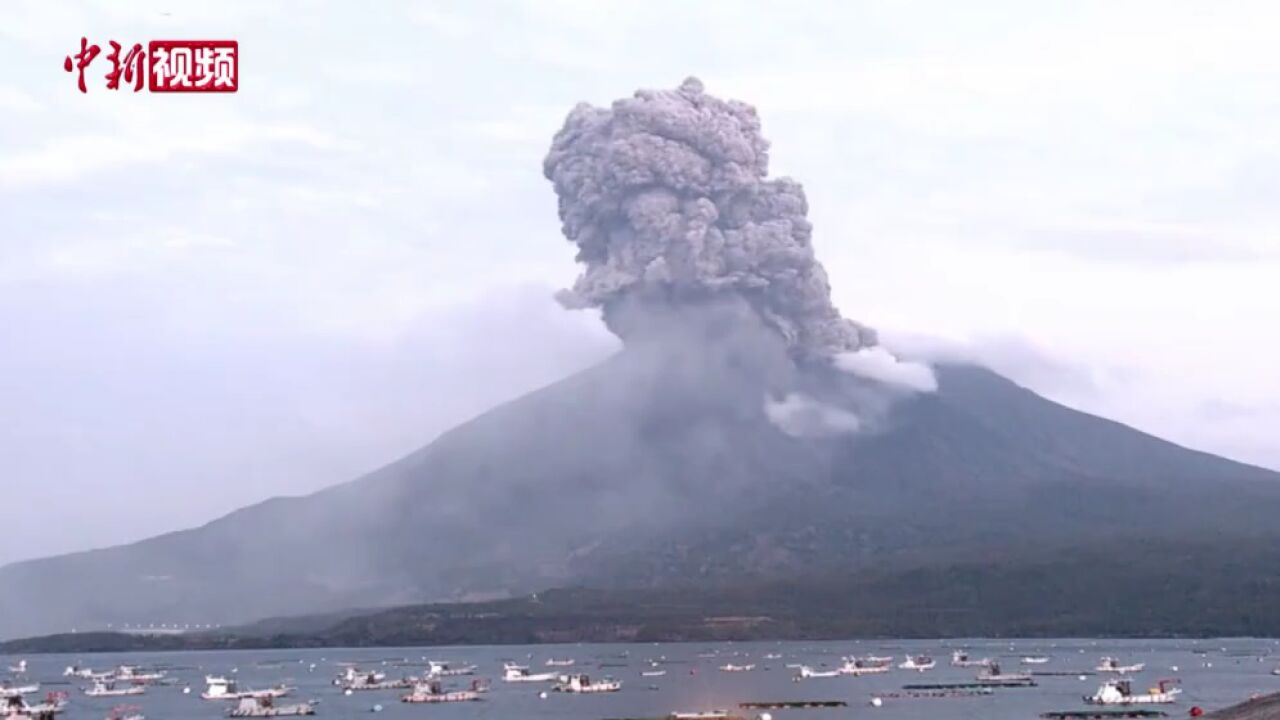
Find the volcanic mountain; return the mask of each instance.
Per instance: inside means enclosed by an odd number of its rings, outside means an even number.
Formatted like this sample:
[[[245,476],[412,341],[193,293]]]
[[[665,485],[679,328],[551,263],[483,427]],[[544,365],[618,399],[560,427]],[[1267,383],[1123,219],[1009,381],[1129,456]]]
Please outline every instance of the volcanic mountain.
[[[895,405],[879,430],[817,438],[791,437],[771,423],[760,406],[753,381],[731,355],[659,365],[629,349],[603,364],[494,409],[443,435],[430,445],[366,477],[304,497],[269,500],[197,528],[124,546],[11,565],[0,570],[0,637],[126,623],[178,622],[221,623],[355,607],[512,594],[572,583],[612,587],[714,582],[913,569],[995,554],[1013,563],[1042,549],[1107,546],[1115,558],[1150,558],[1153,544],[1207,537],[1226,548],[1255,536],[1276,540],[1275,518],[1280,515],[1280,478],[1274,473],[1175,446],[1122,425],[1059,406],[979,366],[940,366],[938,392],[915,395]],[[1170,568],[1170,573],[1195,575],[1196,568]]]
[[[641,91],[606,108],[578,105],[555,137],[543,167],[556,192],[565,237],[575,246],[583,275],[558,297],[569,308],[597,308],[624,348],[602,364],[489,411],[380,471],[309,496],[266,501],[197,528],[125,546],[11,565],[0,570],[0,636],[129,623],[222,623],[357,607],[500,597],[570,584],[613,588],[732,587],[794,579],[798,601],[809,587],[879,574],[889,603],[954,567],[998,557],[1019,580],[973,594],[964,603],[1026,603],[1026,583],[1064,583],[1097,569],[1078,561],[1084,551],[1149,572],[1153,548],[1210,544],[1225,561],[1234,547],[1269,547],[1280,533],[1280,478],[1274,473],[1182,448],[1120,425],[1057,405],[978,366],[927,366],[892,355],[869,328],[842,316],[833,305],[827,276],[816,258],[804,191],[794,179],[769,177],[768,146],[752,106],[713,97],[691,78],[674,90]],[[1170,562],[1165,579],[1203,579],[1204,562]],[[1238,576],[1279,587],[1273,565]]]

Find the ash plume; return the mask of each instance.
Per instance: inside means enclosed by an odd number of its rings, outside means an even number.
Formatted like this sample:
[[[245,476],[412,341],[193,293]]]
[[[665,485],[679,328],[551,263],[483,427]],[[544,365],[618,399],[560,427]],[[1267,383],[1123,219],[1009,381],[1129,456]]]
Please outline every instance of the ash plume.
[[[600,307],[611,330],[625,341],[644,328],[622,320],[617,309],[627,303],[645,306],[690,305],[732,293],[746,300],[763,321],[783,338],[790,354],[797,359],[827,358],[876,344],[875,331],[842,317],[831,303],[827,274],[814,256],[805,195],[800,184],[788,178],[768,179],[768,147],[753,106],[705,94],[701,82],[691,77],[674,90],[643,90],[604,109],[581,103],[570,113],[544,161],[545,176],[554,183],[565,236],[578,246],[577,258],[586,268],[571,289],[559,293],[560,302],[570,308]]]
[[[877,426],[895,397],[937,389],[930,367],[902,361],[879,345],[874,330],[841,316],[833,304],[826,272],[814,253],[806,198],[800,184],[790,178],[769,178],[768,144],[753,106],[708,95],[699,81],[690,77],[674,90],[642,90],[603,109],[582,103],[571,111],[544,161],[544,174],[555,185],[564,235],[576,245],[584,270],[571,289],[561,291],[557,298],[568,308],[599,308],[607,325],[637,357],[655,350],[668,367],[684,368],[683,376],[664,371],[661,387],[687,389],[683,397],[712,396],[728,376],[746,380],[736,393],[719,394],[725,409],[748,396],[740,391],[752,386],[751,403],[779,430],[794,437],[836,437]]]

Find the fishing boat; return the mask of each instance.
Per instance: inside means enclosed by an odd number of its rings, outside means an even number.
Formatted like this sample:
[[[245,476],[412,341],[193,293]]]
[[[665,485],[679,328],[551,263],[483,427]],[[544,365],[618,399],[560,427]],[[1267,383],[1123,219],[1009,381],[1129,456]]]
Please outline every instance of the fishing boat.
[[[914,656],[908,655],[904,661],[898,665],[899,669],[908,670],[912,670],[921,672],[932,669],[936,666],[936,662],[933,658],[926,656]]]
[[[838,672],[843,675],[860,676],[865,675],[887,673],[891,668],[890,662],[874,662],[869,659],[853,658],[845,658],[843,665],[839,668]]]
[[[797,677],[802,678],[812,678],[816,679],[823,678],[833,678],[838,677],[842,674],[840,670],[818,671],[807,665],[801,665],[799,669],[799,673]]]
[[[227,717],[273,717],[315,715],[315,707],[313,703],[307,702],[289,705],[276,705],[273,696],[241,697],[238,703],[227,711]]]
[[[557,679],[558,674],[554,672],[536,673],[532,673],[528,667],[510,663],[505,663],[504,668],[503,682],[527,683],[552,682]]]
[[[207,689],[200,695],[202,699],[214,701],[271,698],[285,697],[294,689],[283,685],[261,690],[242,690],[235,681],[221,676],[206,676]]]
[[[136,705],[119,705],[112,708],[104,720],[145,720],[145,716],[141,713],[141,707]]]
[[[33,694],[39,692],[40,687],[38,683],[19,686],[12,686],[5,684],[0,684],[0,698],[6,698],[16,696],[20,696]]]
[[[952,655],[951,665],[955,667],[984,667],[991,664],[991,658],[972,658],[965,650],[955,650]]]
[[[719,667],[719,670],[726,672],[749,672],[755,669],[755,664],[736,665],[731,663],[727,663]]]
[[[353,666],[347,668],[344,673],[334,680],[335,684],[345,691],[366,691],[400,689],[410,688],[416,683],[412,678],[404,678],[396,680],[388,680],[385,673],[374,671],[361,671]]]
[[[480,693],[474,690],[450,691],[443,690],[440,680],[429,679],[415,685],[413,691],[400,697],[402,702],[411,703],[433,703],[468,702],[480,700]]]
[[[16,694],[0,699],[0,717],[9,720],[49,720],[67,708],[66,693],[49,693],[43,702],[35,705],[28,704],[22,694]]]
[[[145,693],[145,686],[137,685],[131,685],[119,686],[113,681],[96,681],[92,687],[84,689],[84,694],[89,697],[116,697],[141,695]]]
[[[147,684],[157,682],[163,680],[166,676],[165,672],[157,671],[144,671],[134,666],[121,665],[114,671],[114,679],[118,681],[123,681],[138,684]]]
[[[579,694],[590,694],[619,691],[621,687],[621,682],[607,677],[603,679],[594,681],[586,674],[562,675],[552,690],[560,692]]]
[[[1033,677],[1028,673],[1018,672],[1004,672],[998,663],[990,662],[987,667],[976,676],[977,681],[981,683],[1008,683],[1031,682]]]
[[[333,686],[346,687],[356,683],[375,683],[384,681],[386,677],[385,673],[377,671],[363,671],[353,665],[348,665],[341,674],[336,677],[332,682]]]
[[[1034,665],[1041,665],[1049,663],[1050,658],[1046,656],[1025,656],[1020,659],[1023,664]]]
[[[1132,687],[1132,681],[1127,679],[1116,679],[1104,682],[1093,696],[1084,696],[1085,703],[1093,705],[1110,705],[1165,704],[1174,703],[1181,692],[1180,688],[1176,687],[1177,681],[1169,679],[1159,680],[1157,686],[1151,688],[1144,694],[1134,694]]]
[[[476,665],[453,666],[451,663],[438,661],[429,661],[428,677],[450,677],[471,675],[475,673],[477,669]]]
[[[567,659],[548,659],[545,664],[549,667],[570,667],[575,664],[575,660],[571,658]]]
[[[1102,672],[1122,674],[1126,674],[1139,672],[1144,669],[1145,663],[1137,663],[1129,665],[1121,665],[1118,660],[1112,657],[1103,657],[1098,666],[1094,669],[1098,672]]]

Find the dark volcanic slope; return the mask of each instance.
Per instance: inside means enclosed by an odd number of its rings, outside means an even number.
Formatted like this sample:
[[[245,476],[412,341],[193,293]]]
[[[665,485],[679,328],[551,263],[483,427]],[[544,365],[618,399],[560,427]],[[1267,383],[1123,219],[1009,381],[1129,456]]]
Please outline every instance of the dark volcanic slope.
[[[237,622],[268,616],[519,592],[568,582],[631,585],[873,568],[913,567],[996,553],[1110,542],[1122,558],[1131,538],[1226,541],[1275,534],[1273,518],[1280,516],[1280,484],[1275,473],[1181,448],[1120,425],[1058,406],[982,368],[940,367],[940,392],[902,401],[877,434],[804,441],[781,434],[762,416],[757,368],[741,368],[733,359],[692,357],[657,365],[630,349],[608,362],[495,409],[445,434],[431,445],[367,477],[302,498],[276,499],[238,511],[202,527],[125,546],[11,565],[0,570],[0,637],[129,622]]]

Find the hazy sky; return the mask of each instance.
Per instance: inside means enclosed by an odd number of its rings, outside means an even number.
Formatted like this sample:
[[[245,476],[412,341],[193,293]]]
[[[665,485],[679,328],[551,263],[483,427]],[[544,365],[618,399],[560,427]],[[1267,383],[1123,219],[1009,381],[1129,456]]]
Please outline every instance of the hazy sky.
[[[698,2],[218,3],[8,1],[0,30],[0,476],[7,509],[0,561],[130,540],[198,523],[270,495],[305,492],[358,475],[415,448],[458,421],[606,356],[616,345],[591,315],[558,310],[549,296],[576,273],[540,163],[551,136],[575,102],[605,103],[641,87],[671,87],[695,73],[711,92],[753,102],[774,145],[772,171],[801,179],[809,193],[816,244],[843,314],[879,327],[898,344],[980,359],[1049,396],[1190,445],[1280,468],[1280,53],[1275,50],[1276,4],[1177,2]],[[82,96],[60,65],[84,35],[97,44],[232,37],[242,45],[239,94],[191,96],[106,91],[99,57]]]

